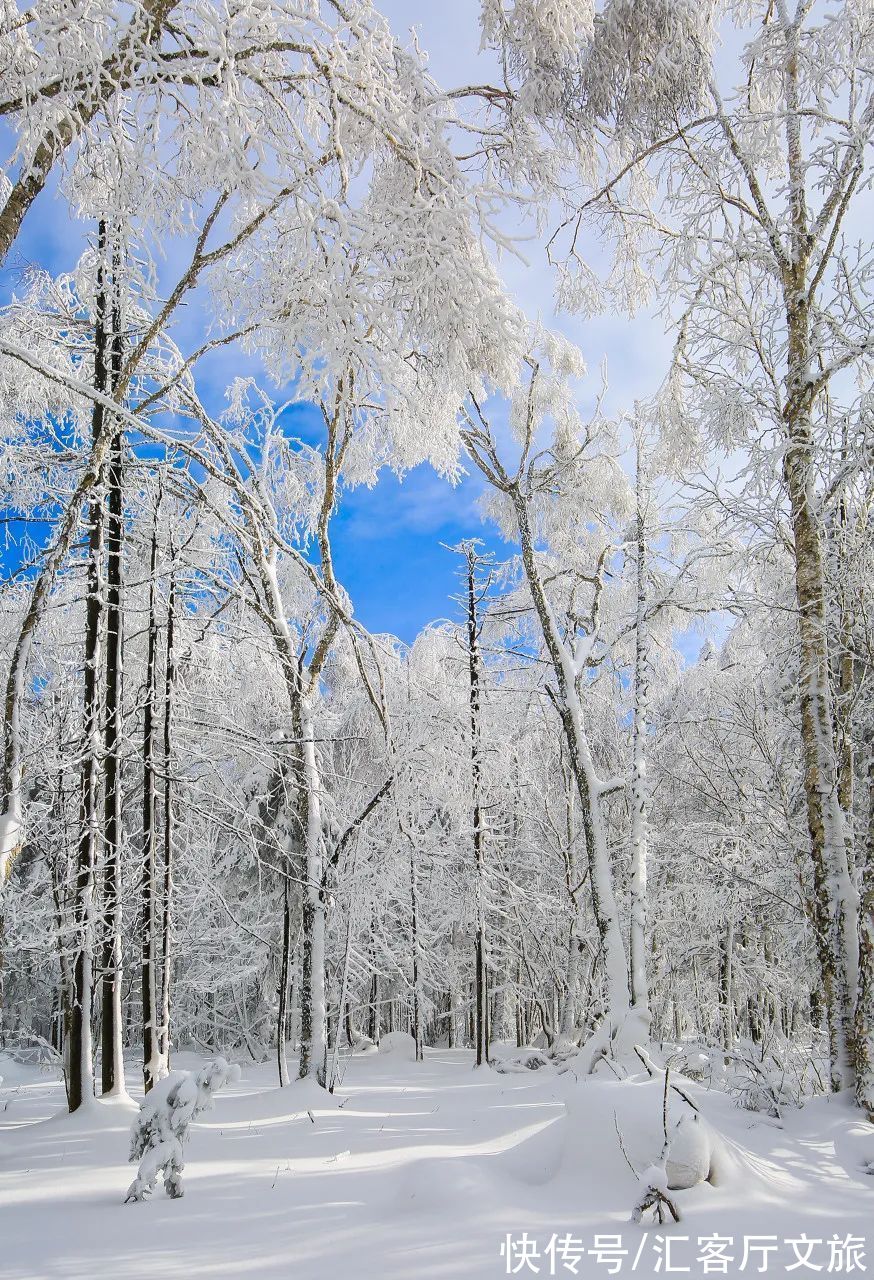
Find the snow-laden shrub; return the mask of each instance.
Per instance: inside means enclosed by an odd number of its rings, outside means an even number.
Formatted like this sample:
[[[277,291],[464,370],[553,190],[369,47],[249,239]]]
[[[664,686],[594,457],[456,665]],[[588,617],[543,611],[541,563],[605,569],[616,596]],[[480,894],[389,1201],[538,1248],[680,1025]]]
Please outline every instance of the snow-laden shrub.
[[[794,1043],[783,1036],[769,1035],[766,1041],[738,1040],[730,1049],[700,1044],[685,1046],[673,1058],[675,1066],[687,1077],[702,1082],[731,1096],[741,1108],[779,1119],[783,1110],[799,1108],[806,1099],[821,1091],[827,1070],[825,1062],[818,1062],[816,1047]]]
[[[60,1054],[46,1039],[32,1032],[21,1031],[7,1036],[4,1050],[11,1060],[22,1066],[36,1066],[42,1071],[60,1065],[62,1061]]]
[[[354,1055],[360,1055],[373,1054],[379,1052],[379,1045],[372,1040],[366,1035],[358,1031],[353,1028],[351,1032],[351,1050]]]
[[[554,1066],[554,1064],[547,1055],[535,1049],[524,1049],[519,1052],[503,1058],[495,1058],[492,1064],[495,1070],[502,1074],[521,1074]]]
[[[212,1108],[215,1094],[228,1083],[239,1079],[240,1068],[219,1057],[203,1066],[197,1073],[174,1071],[155,1085],[145,1097],[131,1131],[130,1162],[140,1161],[137,1176],[127,1191],[125,1202],[141,1201],[152,1194],[159,1173],[163,1173],[165,1190],[172,1199],[183,1196],[182,1173],[184,1168],[183,1147],[191,1121],[203,1112]]]

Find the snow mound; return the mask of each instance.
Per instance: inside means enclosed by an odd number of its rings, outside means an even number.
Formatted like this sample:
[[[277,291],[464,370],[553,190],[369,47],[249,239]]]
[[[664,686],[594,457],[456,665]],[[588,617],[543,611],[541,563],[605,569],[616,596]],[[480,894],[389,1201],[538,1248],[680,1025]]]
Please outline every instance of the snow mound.
[[[620,1081],[589,1077],[566,1085],[565,1100],[568,1115],[565,1165],[577,1162],[577,1151],[599,1151],[598,1182],[615,1182],[617,1202],[622,1200],[621,1186],[627,1183],[633,1193],[626,1158],[643,1183],[658,1164],[665,1138],[662,1123],[663,1081],[640,1076]],[[706,1183],[713,1187],[731,1183],[739,1186],[754,1179],[753,1164],[741,1144],[731,1143],[731,1156],[727,1151],[727,1144],[716,1125],[723,1118],[717,1112],[712,1123],[671,1090],[668,1125],[671,1144],[665,1170],[667,1190],[690,1190]],[[588,1170],[580,1169],[581,1176],[589,1180]]]
[[[289,1104],[290,1114],[301,1115],[310,1113],[314,1116],[321,1112],[336,1110],[342,1099],[329,1091],[312,1078],[294,1079],[283,1088],[273,1091],[271,1102]]]
[[[673,1190],[689,1189],[706,1180],[710,1180],[713,1142],[706,1126],[695,1112],[682,1115],[670,1132],[669,1156],[666,1163],[667,1187]]]
[[[409,1061],[416,1061],[416,1048],[414,1036],[400,1031],[392,1031],[383,1034],[380,1039],[379,1048],[380,1054],[390,1054],[400,1060]]]

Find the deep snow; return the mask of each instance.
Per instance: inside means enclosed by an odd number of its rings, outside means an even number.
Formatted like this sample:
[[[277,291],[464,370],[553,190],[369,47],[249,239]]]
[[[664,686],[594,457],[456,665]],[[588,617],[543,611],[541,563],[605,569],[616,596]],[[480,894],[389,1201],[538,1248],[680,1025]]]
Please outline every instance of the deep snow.
[[[583,1080],[551,1069],[512,1075],[473,1067],[467,1051],[430,1050],[423,1064],[412,1063],[399,1042],[391,1052],[358,1056],[347,1063],[341,1089],[331,1098],[307,1083],[276,1089],[273,1065],[243,1067],[242,1079],[218,1097],[214,1111],[193,1124],[186,1152],[185,1199],[171,1202],[160,1188],[146,1204],[123,1204],[133,1168],[126,1163],[133,1102],[98,1102],[72,1118],[63,1111],[63,1087],[54,1074],[0,1060],[0,1274],[7,1280],[101,1277],[178,1280],[214,1277],[363,1280],[476,1279],[508,1274],[501,1247],[509,1233],[516,1243],[524,1231],[539,1249],[515,1274],[606,1276],[611,1270],[590,1251],[596,1234],[622,1235],[621,1273],[703,1275],[698,1236],[732,1236],[726,1275],[757,1274],[764,1258],[768,1274],[812,1276],[783,1240],[805,1236],[822,1241],[808,1255],[828,1275],[831,1237],[871,1236],[860,1261],[874,1276],[874,1178],[863,1171],[874,1158],[874,1132],[843,1098],[819,1099],[779,1123],[739,1109],[723,1094],[685,1085],[724,1141],[720,1183],[675,1193],[683,1216],[679,1226],[630,1225],[629,1216],[640,1189],[619,1148],[617,1122],[632,1164],[642,1172],[657,1159],[661,1146],[661,1085],[641,1073],[621,1082],[611,1075]],[[777,1253],[751,1250],[744,1265],[743,1236],[776,1236]],[[568,1233],[582,1242],[564,1255],[546,1252],[551,1237]],[[177,1054],[173,1067],[194,1068],[200,1059]],[[676,1237],[666,1270],[663,1237]],[[128,1087],[135,1093],[137,1071],[131,1064]],[[671,1113],[677,1119],[686,1105],[677,1098]]]

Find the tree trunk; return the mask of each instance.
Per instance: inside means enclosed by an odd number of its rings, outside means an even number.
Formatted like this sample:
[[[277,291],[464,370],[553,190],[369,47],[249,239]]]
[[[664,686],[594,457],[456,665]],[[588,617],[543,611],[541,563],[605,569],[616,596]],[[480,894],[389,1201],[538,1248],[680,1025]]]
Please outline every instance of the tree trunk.
[[[419,955],[418,902],[417,874],[416,870],[413,841],[410,839],[410,863],[411,940],[412,956],[412,1025],[415,1044],[415,1058],[417,1062],[423,1060],[424,1053],[421,1022],[420,975]]]
[[[646,962],[647,862],[648,854],[648,790],[646,756],[650,670],[650,642],[648,612],[648,547],[646,513],[648,495],[642,443],[639,433],[636,443],[636,611],[633,721],[632,726],[631,841],[631,908],[630,949],[631,1001],[637,1010],[648,1022],[650,1017]]]
[[[302,769],[301,813],[305,842],[306,885],[303,905],[301,1046],[299,1076],[313,1078],[324,1087],[326,1081],[327,1059],[327,1025],[325,979],[326,907],[324,887],[324,864],[321,827],[320,784],[312,714],[308,698],[301,696],[299,700],[298,722]]]
[[[570,925],[567,948],[565,972],[565,988],[560,1005],[559,1016],[557,1025],[560,1038],[565,1041],[571,1040],[575,1032],[579,979],[580,943],[578,935],[578,923],[575,915]]]
[[[375,949],[372,941],[369,947],[369,955],[371,970],[370,986],[368,1004],[368,1037],[375,1046],[379,1044],[381,1025],[381,988],[380,977],[377,969]],[[371,939],[375,932],[375,920],[371,921]]]
[[[858,977],[858,895],[850,875],[844,818],[840,805],[833,735],[833,715],[827,639],[824,562],[819,524],[812,508],[812,433],[808,413],[797,413],[787,420],[789,439],[784,468],[791,507],[794,540],[795,584],[799,616],[801,725],[806,806],[814,880],[813,914],[829,1027],[832,1088],[839,1089],[852,1086],[853,1013]]]
[[[172,722],[173,700],[176,670],[174,652],[176,616],[176,587],[175,578],[171,570],[169,584],[167,613],[164,694],[163,753],[164,778],[163,783],[163,815],[164,819],[163,848],[164,856],[162,898],[160,995],[158,1050],[164,1073],[169,1071],[170,1059],[171,982],[172,976],[172,904],[174,880],[173,836],[174,832],[172,781]]]
[[[730,912],[724,935],[720,942],[719,956],[720,960],[719,971],[719,986],[721,1013],[721,1034],[723,1049],[730,1050],[734,1045],[734,998],[733,975],[734,931],[733,917]]]
[[[162,1076],[157,1027],[156,931],[155,768],[155,729],[154,725],[157,641],[157,621],[155,616],[158,545],[158,506],[156,508],[150,555],[149,608],[143,736],[142,829],[141,896],[141,968],[143,1061],[144,1088],[147,1093]]]
[[[867,1113],[870,1120],[874,1123],[874,743],[869,746],[868,771],[869,810],[862,875],[862,900],[860,916],[860,935],[859,994],[855,1013],[856,1097],[859,1104]]]
[[[289,1084],[287,1057],[289,985],[291,958],[291,889],[290,880],[287,876],[284,880],[283,897],[283,932],[278,1001],[277,1030],[277,1062],[280,1088]]]
[[[97,493],[89,505],[83,701],[83,743],[79,837],[77,855],[74,906],[75,946],[69,1044],[68,1102],[71,1113],[90,1100],[94,1093],[92,1022],[94,998],[94,896],[97,859],[101,751],[100,662],[102,616],[103,496],[98,485]],[[106,281],[104,260],[106,246],[105,227],[101,222],[98,235],[98,266],[94,344],[94,388],[103,394],[107,387]],[[106,434],[106,412],[103,405],[95,400],[92,411],[92,446],[97,449]]]
[[[114,432],[109,451],[106,472],[108,503],[106,523],[106,608],[104,750],[104,831],[102,994],[101,1021],[101,1087],[103,1095],[124,1092],[124,1070],[122,1046],[122,967],[120,882],[121,799],[119,769],[119,741],[122,687],[122,619],[121,604],[123,561],[123,432]],[[112,331],[110,350],[110,378],[114,389],[121,369],[122,355],[122,319],[119,289],[119,254],[114,252]]]
[[[478,612],[479,596],[477,572],[480,561],[473,542],[461,546],[466,560],[468,663],[469,671],[469,699],[471,778],[472,782],[475,903],[475,955],[474,1020],[476,1065],[480,1066],[489,1059],[488,1024],[486,993],[484,838],[481,798],[481,736],[479,626]]]
[[[782,273],[787,331],[786,401],[783,410],[785,445],[783,468],[792,521],[796,600],[799,618],[801,727],[805,793],[814,883],[814,922],[828,1016],[832,1088],[837,1091],[854,1083],[853,1025],[859,965],[858,895],[849,871],[845,826],[839,800],[826,617],[826,580],[821,529],[816,508],[814,450],[812,415],[815,380],[811,334],[809,264],[811,240],[807,205],[799,97],[798,30],[789,29],[784,69],[790,250]]]
[[[557,683],[556,701],[567,744],[570,763],[579,796],[589,869],[590,891],[606,969],[607,1017],[616,1032],[624,1026],[631,1005],[627,963],[614,887],[602,809],[603,786],[596,773],[584,724],[583,711],[574,659],[561,635],[537,567],[525,496],[516,487],[512,494],[521,544],[523,565]]]

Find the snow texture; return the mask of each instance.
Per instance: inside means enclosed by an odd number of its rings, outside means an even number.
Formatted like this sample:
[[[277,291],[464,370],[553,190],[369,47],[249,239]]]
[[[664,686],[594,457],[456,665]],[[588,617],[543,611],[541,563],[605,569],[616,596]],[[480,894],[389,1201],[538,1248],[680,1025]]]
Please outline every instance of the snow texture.
[[[428,1050],[423,1064],[407,1063],[395,1051],[353,1058],[347,1063],[341,1092],[331,1096],[308,1080],[277,1090],[272,1065],[250,1066],[220,1094],[210,1119],[192,1117],[185,1204],[155,1203],[145,1212],[127,1212],[120,1203],[126,1181],[124,1159],[131,1104],[101,1102],[74,1116],[63,1114],[63,1086],[34,1068],[0,1059],[8,1084],[0,1093],[0,1197],[4,1280],[112,1275],[120,1280],[142,1280],[155,1274],[157,1255],[164,1280],[246,1275],[247,1280],[314,1280],[327,1274],[364,1280],[430,1280],[450,1276],[479,1280],[505,1274],[500,1248],[506,1233],[528,1232],[545,1246],[552,1233],[573,1232],[591,1246],[595,1233],[621,1234],[625,1248],[637,1249],[643,1232],[627,1220],[639,1187],[619,1148],[613,1117],[636,1170],[652,1169],[662,1148],[662,1082],[645,1076],[577,1078],[574,1074],[473,1072],[470,1051]],[[783,1127],[738,1108],[723,1094],[682,1081],[723,1145],[725,1168],[719,1182],[673,1193],[683,1215],[677,1233],[696,1239],[698,1235],[871,1236],[874,1188],[863,1164],[874,1156],[872,1132],[844,1097],[819,1098],[788,1117]],[[182,1080],[192,1080],[203,1064],[182,1053]],[[656,1256],[646,1253],[635,1274],[655,1277]],[[604,1271],[588,1256],[580,1273],[588,1280]],[[152,1092],[165,1099],[175,1085],[168,1079]],[[499,1059],[516,1051],[502,1044],[494,1050]],[[678,1099],[670,1114],[683,1114],[686,1104]],[[137,1071],[131,1068],[127,1086],[134,1092]]]

